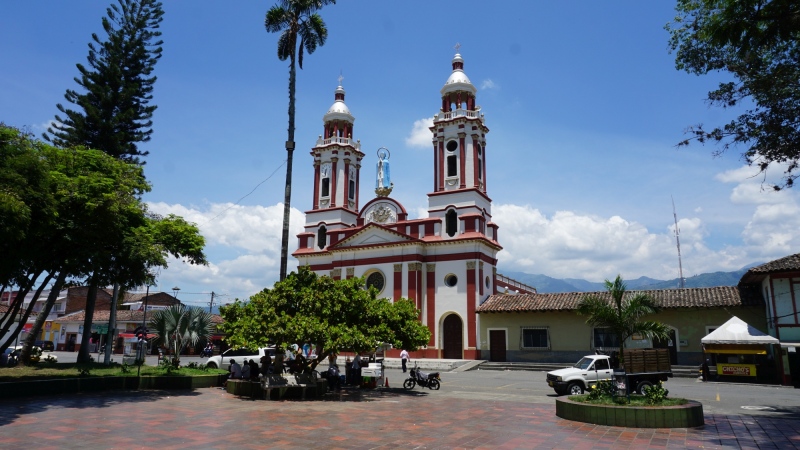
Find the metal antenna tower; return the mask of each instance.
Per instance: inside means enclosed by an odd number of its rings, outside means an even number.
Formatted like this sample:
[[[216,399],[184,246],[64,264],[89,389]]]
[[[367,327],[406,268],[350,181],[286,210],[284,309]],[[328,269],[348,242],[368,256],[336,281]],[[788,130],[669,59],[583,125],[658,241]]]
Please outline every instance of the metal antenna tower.
[[[680,283],[680,287],[681,289],[685,288],[685,280],[683,276],[682,267],[682,261],[680,249],[679,231],[674,201],[674,197],[673,199],[671,195],[673,210],[673,214],[675,223],[675,227],[674,231],[676,238],[677,246],[679,261]]]

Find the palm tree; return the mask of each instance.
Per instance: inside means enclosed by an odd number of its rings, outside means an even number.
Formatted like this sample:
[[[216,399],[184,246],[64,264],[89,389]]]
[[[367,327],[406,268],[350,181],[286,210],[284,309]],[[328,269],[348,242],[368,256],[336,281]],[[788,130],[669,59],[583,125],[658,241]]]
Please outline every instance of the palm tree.
[[[280,264],[280,281],[285,279],[287,270],[291,191],[292,166],[294,145],[295,117],[295,96],[296,64],[302,69],[304,49],[308,54],[313,53],[318,46],[323,46],[327,37],[327,29],[323,20],[316,12],[327,4],[335,4],[335,0],[281,0],[278,4],[269,9],[266,14],[265,25],[267,32],[274,33],[281,33],[278,42],[278,58],[282,61],[290,59],[289,81],[288,138],[286,142],[287,160],[287,166]],[[297,40],[300,36],[299,51]]]
[[[173,364],[178,365],[180,360],[179,355],[185,349],[187,345],[196,346],[209,340],[213,331],[213,325],[211,321],[211,314],[198,307],[188,307],[184,305],[173,305],[166,309],[156,311],[150,322],[150,326],[154,333],[153,340],[158,344],[166,347],[173,353]]]
[[[606,280],[605,285],[613,303],[609,302],[608,296],[589,295],[585,296],[578,305],[577,310],[578,314],[588,316],[586,323],[593,327],[602,327],[610,329],[617,337],[620,345],[620,362],[624,365],[624,358],[623,353],[625,340],[635,334],[640,334],[652,340],[669,339],[670,327],[659,322],[641,320],[644,316],[656,314],[661,310],[655,303],[654,299],[648,295],[641,293],[625,298],[627,287],[618,274],[614,282]]]

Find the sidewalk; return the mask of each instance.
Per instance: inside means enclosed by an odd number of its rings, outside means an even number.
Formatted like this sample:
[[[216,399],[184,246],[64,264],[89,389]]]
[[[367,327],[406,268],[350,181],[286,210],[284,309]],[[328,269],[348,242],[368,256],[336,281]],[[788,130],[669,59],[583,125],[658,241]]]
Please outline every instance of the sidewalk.
[[[397,448],[401,449],[444,448],[507,449],[548,448],[566,449],[669,448],[800,448],[800,421],[750,416],[724,416],[706,415],[706,426],[696,429],[632,429],[577,423],[556,418],[552,405],[499,401],[469,400],[437,396],[435,391],[405,391],[401,389],[369,390],[346,389],[340,394],[330,394],[322,400],[304,401],[268,401],[237,398],[218,388],[190,391],[125,391],[101,394],[73,395],[0,402],[0,448],[74,449],[133,448],[163,449],[258,448],[307,449],[312,448],[347,449]]]

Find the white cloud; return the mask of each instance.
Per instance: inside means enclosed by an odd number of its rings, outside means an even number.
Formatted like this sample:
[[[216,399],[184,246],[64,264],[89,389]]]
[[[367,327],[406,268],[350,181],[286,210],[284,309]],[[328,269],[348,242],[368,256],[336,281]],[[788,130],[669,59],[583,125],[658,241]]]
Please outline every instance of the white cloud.
[[[429,128],[433,125],[433,118],[424,118],[426,119],[421,119],[414,122],[411,132],[405,141],[409,147],[428,148],[432,146],[432,134]]]
[[[596,282],[619,274],[628,279],[646,276],[661,279],[678,278],[678,270],[674,223],[666,222],[661,232],[650,231],[645,226],[619,216],[603,217],[584,215],[569,211],[559,211],[549,218],[528,205],[496,205],[493,209],[493,220],[500,225],[499,237],[504,250],[498,254],[499,264],[504,270],[519,271],[561,278],[582,278]],[[747,166],[716,175],[718,181],[737,184],[732,188],[730,199],[733,204],[753,207],[752,215],[741,231],[741,241],[716,250],[707,244],[713,236],[713,230],[698,217],[682,218],[678,223],[685,276],[708,272],[737,270],[750,263],[772,260],[800,251],[800,192],[788,189],[778,192],[762,188],[763,177],[753,177],[754,169]],[[695,213],[701,213],[703,208],[696,208]]]
[[[481,90],[484,90],[499,89],[499,86],[494,82],[490,79],[487,79],[482,81],[481,86]]]
[[[197,224],[206,241],[205,253],[209,262],[209,266],[193,266],[178,260],[171,260],[167,269],[162,270],[159,279],[164,280],[180,280],[181,285],[194,285],[193,291],[214,291],[219,294],[228,294],[231,300],[235,297],[244,298],[266,287],[270,287],[279,277],[280,254],[283,207],[281,203],[267,207],[224,204],[210,204],[202,208],[160,202],[147,204],[151,211],[164,215],[173,213]],[[291,208],[289,254],[297,248],[296,234],[302,232],[305,221],[304,214],[299,210]],[[288,272],[296,269],[298,261],[289,255]]]

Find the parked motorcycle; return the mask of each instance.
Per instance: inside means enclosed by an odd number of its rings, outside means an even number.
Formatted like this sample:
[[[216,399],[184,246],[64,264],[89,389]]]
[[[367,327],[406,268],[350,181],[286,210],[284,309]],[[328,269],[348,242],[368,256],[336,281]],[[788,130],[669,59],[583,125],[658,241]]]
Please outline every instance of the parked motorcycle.
[[[426,387],[432,390],[439,390],[440,386],[440,372],[427,373],[421,372],[415,363],[414,368],[410,370],[410,377],[404,381],[403,387],[408,390],[413,389],[417,384],[421,387]]]

